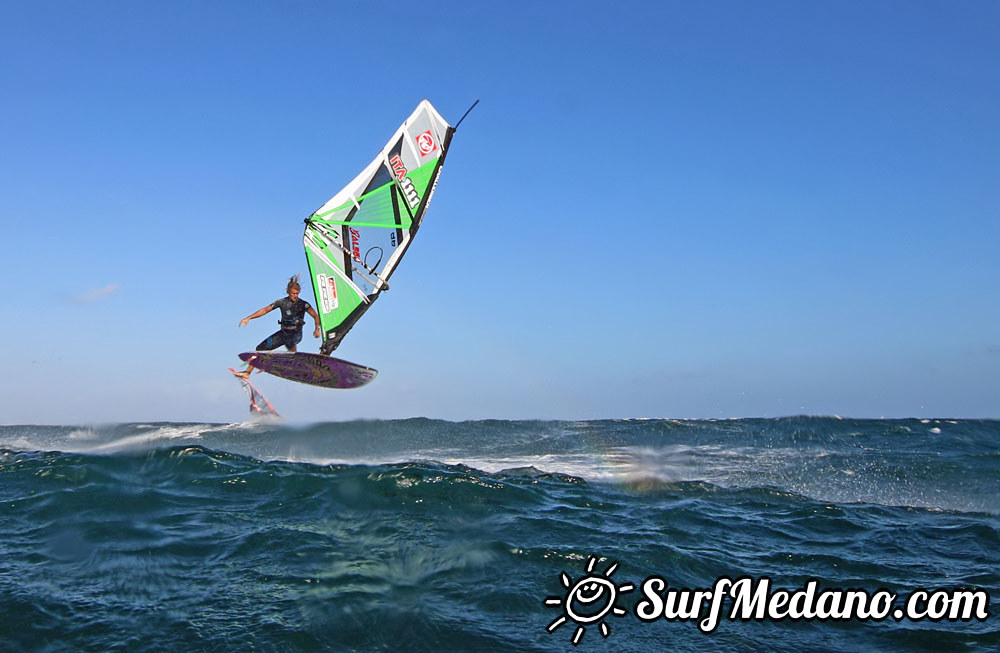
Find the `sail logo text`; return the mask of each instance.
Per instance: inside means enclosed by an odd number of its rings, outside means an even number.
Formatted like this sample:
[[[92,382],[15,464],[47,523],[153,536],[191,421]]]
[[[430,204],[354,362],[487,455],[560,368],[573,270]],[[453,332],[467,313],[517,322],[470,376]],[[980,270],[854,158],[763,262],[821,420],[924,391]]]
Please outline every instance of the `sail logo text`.
[[[390,163],[404,195],[410,208],[415,208],[419,201],[419,196],[413,183],[407,176],[407,169],[398,155],[393,155],[390,159]]]
[[[317,274],[316,278],[322,312],[327,313],[336,309],[339,305],[335,280],[334,278],[324,274]]]
[[[429,129],[415,137],[417,147],[422,157],[426,156],[436,150],[437,146]]]
[[[352,249],[352,254],[355,260],[359,261],[361,260],[360,253],[360,232],[356,229],[352,227],[350,230]]]

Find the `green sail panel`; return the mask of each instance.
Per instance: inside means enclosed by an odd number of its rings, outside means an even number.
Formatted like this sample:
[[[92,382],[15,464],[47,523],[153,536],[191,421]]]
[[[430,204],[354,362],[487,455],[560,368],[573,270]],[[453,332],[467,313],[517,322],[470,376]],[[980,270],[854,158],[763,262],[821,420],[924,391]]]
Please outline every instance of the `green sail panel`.
[[[335,349],[349,330],[388,286],[388,282],[417,231],[430,203],[454,130],[427,100],[423,100],[400,127],[379,154],[362,172],[307,219],[303,241],[324,340],[321,351],[327,355]]]

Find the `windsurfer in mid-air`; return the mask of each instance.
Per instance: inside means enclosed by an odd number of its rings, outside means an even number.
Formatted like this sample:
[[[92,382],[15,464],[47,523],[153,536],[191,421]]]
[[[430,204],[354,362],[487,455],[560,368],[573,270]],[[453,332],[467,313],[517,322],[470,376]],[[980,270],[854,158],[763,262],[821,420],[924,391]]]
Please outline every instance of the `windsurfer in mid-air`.
[[[316,326],[313,335],[317,338],[321,337],[321,328],[318,314],[308,302],[298,297],[301,289],[298,279],[298,275],[291,277],[286,287],[287,295],[258,310],[240,321],[239,326],[244,327],[253,319],[260,317],[277,308],[281,310],[280,329],[276,332],[269,336],[256,347],[256,351],[269,351],[284,345],[290,352],[295,352],[297,344],[301,341],[305,314],[313,318]],[[243,372],[233,372],[238,376],[245,379],[249,377],[254,368],[251,363]]]

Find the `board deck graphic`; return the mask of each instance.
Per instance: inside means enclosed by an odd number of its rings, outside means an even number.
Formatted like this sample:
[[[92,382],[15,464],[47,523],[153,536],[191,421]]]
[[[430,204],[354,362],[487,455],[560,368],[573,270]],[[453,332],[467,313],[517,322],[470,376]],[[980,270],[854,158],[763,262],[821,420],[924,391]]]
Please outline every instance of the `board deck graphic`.
[[[286,379],[306,384],[335,389],[345,389],[361,387],[375,378],[377,370],[343,360],[317,354],[302,352],[291,353],[287,352],[272,353],[266,352],[246,352],[238,355],[240,359],[270,374]]]

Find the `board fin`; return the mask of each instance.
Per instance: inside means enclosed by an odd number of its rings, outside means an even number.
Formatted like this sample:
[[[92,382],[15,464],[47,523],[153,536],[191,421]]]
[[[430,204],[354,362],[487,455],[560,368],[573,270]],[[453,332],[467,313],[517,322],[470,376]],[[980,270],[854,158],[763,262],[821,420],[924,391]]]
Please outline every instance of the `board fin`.
[[[264,396],[247,378],[243,378],[234,368],[228,368],[229,370],[240,383],[249,396],[250,402],[250,412],[252,416],[272,416],[281,417],[272,405]]]

